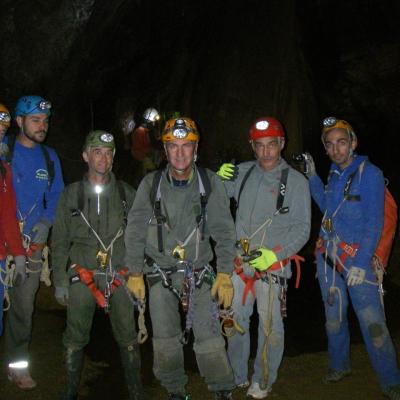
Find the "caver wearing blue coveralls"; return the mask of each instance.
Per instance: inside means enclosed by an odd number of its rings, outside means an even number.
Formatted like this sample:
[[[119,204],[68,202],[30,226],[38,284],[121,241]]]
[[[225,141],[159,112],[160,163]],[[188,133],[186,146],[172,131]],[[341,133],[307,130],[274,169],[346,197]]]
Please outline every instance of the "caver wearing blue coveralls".
[[[347,316],[347,310],[350,299],[359,321],[362,333],[371,362],[383,391],[391,399],[400,399],[400,374],[396,360],[396,354],[386,325],[383,307],[380,300],[376,276],[371,261],[380,237],[383,224],[384,196],[384,179],[381,171],[365,157],[354,153],[357,143],[357,139],[351,126],[345,121],[330,117],[325,119],[322,134],[322,140],[328,155],[332,162],[326,187],[315,172],[315,167],[311,156],[306,155],[307,172],[312,196],[323,213],[323,219],[316,251],[318,276],[325,308],[326,320],[326,330],[328,338],[329,370],[324,382],[337,382],[351,373],[349,347],[350,343]]]
[[[24,239],[24,247],[26,248],[29,262],[25,282],[20,286],[11,288],[9,292],[11,305],[5,327],[5,351],[8,364],[8,376],[19,388],[27,390],[35,387],[36,383],[30,376],[28,364],[28,349],[31,337],[34,303],[40,280],[40,273],[42,266],[42,251],[47,241],[48,233],[54,219],[56,206],[60,195],[64,187],[59,160],[54,150],[42,144],[47,134],[51,103],[38,96],[24,96],[19,99],[16,106],[15,119],[20,131],[16,137],[8,137],[9,154],[8,159],[12,167],[13,183],[17,201],[17,216]]]
[[[256,250],[261,251],[261,255],[248,263],[241,257],[237,258],[235,273],[232,278],[234,286],[234,298],[232,306],[236,320],[245,331],[245,335],[234,334],[228,341],[228,354],[235,376],[235,382],[238,387],[248,387],[248,362],[250,354],[250,341],[249,324],[256,299],[259,318],[257,355],[254,364],[254,371],[247,395],[259,400],[268,397],[276,380],[284,349],[284,327],[281,309],[285,310],[285,297],[287,281],[292,275],[289,259],[302,248],[309,238],[311,214],[309,188],[304,176],[289,166],[280,156],[285,143],[284,127],[273,117],[263,117],[255,121],[250,130],[249,138],[256,160],[242,163],[237,166],[225,163],[217,174],[222,177],[229,196],[235,198],[237,204],[236,221],[236,234],[239,241],[245,239],[249,241],[249,251]]]

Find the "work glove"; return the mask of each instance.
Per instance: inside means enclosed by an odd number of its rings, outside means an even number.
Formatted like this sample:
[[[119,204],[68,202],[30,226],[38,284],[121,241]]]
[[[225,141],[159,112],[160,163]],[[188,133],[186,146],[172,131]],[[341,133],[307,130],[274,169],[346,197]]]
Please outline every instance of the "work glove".
[[[351,266],[348,272],[347,279],[347,285],[350,286],[354,286],[362,284],[364,282],[365,278],[366,271],[363,269],[357,267]]]
[[[63,306],[67,306],[68,305],[69,295],[69,289],[68,287],[58,286],[55,289],[55,297],[58,303]]]
[[[238,168],[236,165],[229,163],[224,163],[220,168],[216,174],[222,178],[224,180],[234,181],[237,178],[238,174]]]
[[[219,272],[217,274],[211,290],[211,296],[218,299],[218,304],[223,306],[223,308],[227,309],[231,305],[233,297],[233,287],[231,279],[229,274]]]
[[[135,298],[139,300],[144,300],[145,298],[145,285],[143,277],[143,274],[141,274],[136,276],[134,275],[130,275],[127,281],[127,286],[128,290],[132,293]]]
[[[33,235],[32,239],[32,243],[41,244],[43,244],[47,242],[48,235],[51,225],[50,221],[44,218],[38,221],[33,227],[31,231]]]
[[[261,253],[259,256],[253,259],[250,259],[249,264],[251,266],[259,271],[265,271],[271,267],[274,263],[278,261],[276,255],[273,251],[263,247],[258,248],[254,251]]]
[[[316,169],[314,161],[311,155],[311,154],[306,152],[304,155],[305,170],[304,172],[307,177],[307,178],[311,178],[311,177],[316,175]]]
[[[27,277],[26,268],[26,257],[23,255],[19,255],[14,258],[15,267],[13,279],[13,286],[22,286],[24,283]]]

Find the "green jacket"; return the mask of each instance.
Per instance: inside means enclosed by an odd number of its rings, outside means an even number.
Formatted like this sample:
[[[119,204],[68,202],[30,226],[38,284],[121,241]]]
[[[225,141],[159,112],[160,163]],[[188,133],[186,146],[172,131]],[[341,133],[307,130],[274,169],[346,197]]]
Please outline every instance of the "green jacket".
[[[166,218],[166,222],[163,227],[163,234],[164,250],[161,254],[158,249],[157,230],[157,223],[153,213],[153,205],[150,197],[155,172],[153,172],[145,176],[140,185],[133,205],[128,216],[128,224],[125,235],[126,252],[125,265],[135,272],[142,272],[144,268],[144,254],[148,255],[161,267],[166,268],[174,266],[178,260],[172,256],[173,249],[180,243],[184,241],[196,226],[196,218],[201,212],[199,185],[196,168],[192,180],[184,187],[173,187],[165,170],[162,174],[161,187],[161,201],[162,213]],[[210,243],[210,236],[216,242],[215,250],[219,272],[231,273],[233,269],[233,262],[235,255],[235,230],[229,207],[229,201],[222,183],[218,177],[210,170],[206,170],[210,180],[211,188],[206,210],[207,218],[204,240],[200,241],[198,258],[195,262],[196,248],[196,234],[192,237],[185,248],[185,258],[195,263],[196,268],[200,268],[211,261],[213,257],[213,253]]]
[[[52,258],[54,286],[68,286],[68,269],[70,265],[77,264],[88,269],[96,269],[98,265],[96,255],[102,248],[94,234],[77,211],[81,206],[84,215],[101,239],[107,248],[121,227],[124,227],[124,219],[134,200],[135,190],[124,182],[117,182],[112,172],[111,179],[99,196],[100,212],[98,216],[98,197],[87,179],[74,183],[66,187],[59,200],[52,235]],[[118,270],[123,266],[125,249],[123,235],[115,241],[112,250],[112,266]],[[122,188],[127,206],[124,207],[120,192]]]

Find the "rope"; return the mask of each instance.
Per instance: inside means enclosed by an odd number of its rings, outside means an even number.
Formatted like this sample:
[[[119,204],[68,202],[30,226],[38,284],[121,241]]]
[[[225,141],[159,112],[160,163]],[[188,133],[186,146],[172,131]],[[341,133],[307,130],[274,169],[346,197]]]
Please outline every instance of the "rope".
[[[272,331],[272,314],[274,298],[274,291],[272,286],[272,282],[271,273],[267,272],[269,278],[268,281],[269,296],[268,303],[268,307],[267,318],[264,324],[263,321],[263,327],[265,339],[262,352],[263,368],[262,373],[263,377],[263,381],[261,385],[260,385],[262,389],[268,385],[269,371],[268,347],[269,343],[269,338]]]
[[[12,281],[13,283],[13,278],[14,274],[15,266],[13,263],[13,258],[10,254],[6,259],[5,266],[4,268],[0,267],[0,280],[4,287],[4,300],[6,305],[7,306],[3,307],[3,311],[8,311],[11,305],[10,297],[8,292],[8,288],[13,286]]]
[[[45,283],[46,286],[49,287],[51,286],[50,274],[49,261],[49,255],[50,251],[48,246],[43,247],[42,256],[42,260],[43,262],[41,272],[40,281]]]
[[[139,344],[143,344],[147,339],[148,338],[148,334],[147,329],[145,323],[145,318],[144,313],[145,315],[145,309],[146,305],[145,300],[141,301],[142,300],[138,300],[138,308],[139,312],[138,321],[138,332],[137,339]]]

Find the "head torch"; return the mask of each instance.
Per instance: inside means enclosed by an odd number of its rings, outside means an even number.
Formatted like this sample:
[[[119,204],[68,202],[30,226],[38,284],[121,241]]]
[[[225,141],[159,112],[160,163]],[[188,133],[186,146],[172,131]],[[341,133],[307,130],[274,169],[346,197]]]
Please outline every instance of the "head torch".
[[[327,117],[323,120],[323,124],[324,128],[326,128],[333,127],[337,122],[338,121],[337,118],[333,117]]]
[[[4,123],[9,124],[11,120],[11,117],[9,113],[7,112],[0,112],[0,123]]]
[[[186,138],[186,137],[191,130],[191,129],[187,127],[185,121],[182,119],[177,119],[172,129],[172,135],[176,138],[178,139],[182,139]]]

